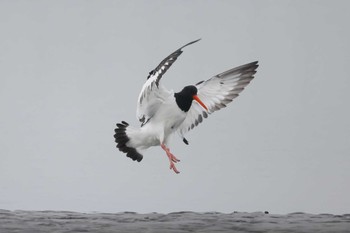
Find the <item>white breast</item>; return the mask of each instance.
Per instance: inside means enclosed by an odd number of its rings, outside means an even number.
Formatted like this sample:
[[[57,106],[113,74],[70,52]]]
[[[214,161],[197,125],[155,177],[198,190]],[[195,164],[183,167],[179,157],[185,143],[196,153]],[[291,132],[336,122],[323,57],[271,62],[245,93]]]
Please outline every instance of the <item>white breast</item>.
[[[131,139],[128,145],[138,149],[146,149],[152,146],[160,145],[161,142],[167,144],[170,135],[177,130],[177,129],[182,123],[186,117],[186,113],[181,110],[177,105],[174,96],[170,95],[159,107],[157,112],[154,115],[145,125],[138,129],[133,128],[129,127],[126,133],[131,136],[132,140]]]
[[[158,140],[162,142],[167,143],[168,138],[172,133],[176,131],[176,130],[186,118],[186,113],[181,110],[177,105],[175,99],[173,95],[171,95],[161,106],[156,113],[149,123],[150,123],[148,127],[152,127],[154,131],[157,135]]]

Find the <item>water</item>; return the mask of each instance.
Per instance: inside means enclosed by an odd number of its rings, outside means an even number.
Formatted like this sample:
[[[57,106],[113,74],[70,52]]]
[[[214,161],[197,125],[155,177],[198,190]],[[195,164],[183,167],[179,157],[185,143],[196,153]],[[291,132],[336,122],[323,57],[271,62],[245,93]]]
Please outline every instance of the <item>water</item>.
[[[166,214],[154,213],[144,214],[140,214],[132,212],[114,213],[83,213],[60,211],[16,211],[0,210],[0,233],[62,233],[91,232],[98,233],[107,232],[116,233],[120,232],[125,233],[139,233],[143,232],[162,233],[171,232],[176,233],[199,232],[204,233],[227,232],[276,232],[280,233],[299,232],[335,232],[350,233],[350,214],[341,215],[323,214],[318,215],[302,213],[294,213],[285,215],[267,214],[261,212],[251,213],[236,213],[226,214],[214,212],[203,213],[191,212],[178,212]]]

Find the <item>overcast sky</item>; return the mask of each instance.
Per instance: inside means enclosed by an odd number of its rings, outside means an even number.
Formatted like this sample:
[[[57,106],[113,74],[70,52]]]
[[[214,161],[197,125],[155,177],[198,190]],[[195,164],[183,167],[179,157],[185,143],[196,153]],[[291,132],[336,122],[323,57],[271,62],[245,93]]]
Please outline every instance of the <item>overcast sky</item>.
[[[350,207],[350,90],[350,80],[348,69],[350,60],[349,1],[78,1],[11,1],[2,0],[0,7],[0,209],[96,211],[103,212],[135,211],[139,212],[208,211],[232,212],[237,211],[269,211],[273,213],[288,213],[298,211],[313,213],[350,213]],[[170,170],[167,157],[159,146],[147,150],[141,163],[134,162],[116,149],[113,136],[116,123],[124,120],[136,126],[136,103],[139,92],[148,74],[162,59],[181,46],[199,37],[203,40],[188,47],[162,79],[165,86],[176,91],[226,70],[259,59],[260,66],[254,80],[227,108],[213,114],[202,124],[187,135],[190,145],[185,145],[175,134],[171,144],[172,151],[182,161],[176,166],[181,172],[178,176]]]

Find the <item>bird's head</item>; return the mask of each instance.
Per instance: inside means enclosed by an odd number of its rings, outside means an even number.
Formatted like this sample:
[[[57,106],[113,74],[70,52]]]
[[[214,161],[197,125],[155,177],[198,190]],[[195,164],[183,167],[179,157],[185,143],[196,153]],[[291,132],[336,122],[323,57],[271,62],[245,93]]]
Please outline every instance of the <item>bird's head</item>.
[[[183,88],[182,91],[175,93],[175,97],[177,104],[182,111],[186,112],[190,109],[193,100],[197,101],[204,109],[208,110],[208,109],[205,104],[201,101],[197,95],[198,91],[198,90],[195,86],[191,85]]]

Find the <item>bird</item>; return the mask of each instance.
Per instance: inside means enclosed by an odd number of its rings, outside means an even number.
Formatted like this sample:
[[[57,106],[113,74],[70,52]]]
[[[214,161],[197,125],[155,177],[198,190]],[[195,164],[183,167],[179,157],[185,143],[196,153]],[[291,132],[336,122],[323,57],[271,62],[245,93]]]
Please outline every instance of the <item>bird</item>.
[[[187,85],[182,90],[177,92],[169,90],[162,85],[161,80],[163,76],[183,52],[184,48],[197,42],[202,39],[197,39],[181,47],[162,60],[156,68],[150,71],[138,97],[136,115],[141,124],[140,128],[131,126],[125,121],[116,124],[115,132],[114,136],[117,148],[132,160],[140,162],[143,158],[142,151],[153,146],[160,146],[165,152],[168,158],[170,164],[169,168],[176,173],[180,173],[175,164],[181,161],[170,151],[169,144],[170,135],[177,133],[185,144],[189,144],[188,140],[183,136],[189,131],[193,129],[212,113],[225,107],[236,98],[253,79],[258,67],[258,61],[256,61],[239,66],[218,74],[206,80],[200,81],[193,85]]]

